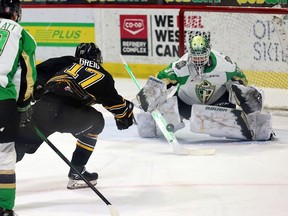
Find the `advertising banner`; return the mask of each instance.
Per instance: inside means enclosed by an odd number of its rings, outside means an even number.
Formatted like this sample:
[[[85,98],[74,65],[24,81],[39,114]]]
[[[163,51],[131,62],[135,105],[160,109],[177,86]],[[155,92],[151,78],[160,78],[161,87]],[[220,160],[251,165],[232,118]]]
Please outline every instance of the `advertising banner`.
[[[121,54],[124,55],[141,55],[148,56],[148,35],[147,16],[145,15],[120,15],[120,27],[121,49]]]
[[[76,46],[82,42],[89,42],[95,40],[94,27],[94,23],[54,23],[48,22],[22,22],[21,24],[28,32],[34,36],[34,38],[37,42],[38,46]]]

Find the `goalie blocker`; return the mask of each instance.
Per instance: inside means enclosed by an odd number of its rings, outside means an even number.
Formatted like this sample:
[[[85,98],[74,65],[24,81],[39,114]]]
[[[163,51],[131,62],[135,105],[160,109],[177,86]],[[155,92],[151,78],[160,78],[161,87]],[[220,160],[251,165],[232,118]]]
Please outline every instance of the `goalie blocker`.
[[[272,130],[272,115],[268,112],[246,114],[241,110],[236,109],[213,106],[203,105],[199,105],[195,104],[192,108],[191,116],[190,121],[190,128],[192,132],[199,133],[208,134],[212,136],[219,137],[223,137],[235,139],[253,140],[257,140],[261,141],[270,140],[273,133]]]

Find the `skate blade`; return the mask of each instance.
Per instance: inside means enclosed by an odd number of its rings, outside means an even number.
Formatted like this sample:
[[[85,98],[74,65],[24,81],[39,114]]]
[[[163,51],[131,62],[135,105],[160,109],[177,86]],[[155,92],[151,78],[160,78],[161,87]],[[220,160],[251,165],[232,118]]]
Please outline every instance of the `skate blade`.
[[[82,180],[69,180],[68,184],[67,185],[67,189],[72,190],[76,189],[89,188],[89,186]],[[89,182],[94,186],[97,184],[97,180],[94,180],[92,181]]]

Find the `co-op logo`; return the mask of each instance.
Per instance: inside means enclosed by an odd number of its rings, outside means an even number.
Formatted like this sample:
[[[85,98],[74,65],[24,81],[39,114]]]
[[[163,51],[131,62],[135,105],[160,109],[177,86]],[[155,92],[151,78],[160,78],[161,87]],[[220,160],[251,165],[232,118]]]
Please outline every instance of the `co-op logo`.
[[[125,19],[124,22],[124,29],[133,35],[135,35],[144,30],[144,21],[141,19]]]

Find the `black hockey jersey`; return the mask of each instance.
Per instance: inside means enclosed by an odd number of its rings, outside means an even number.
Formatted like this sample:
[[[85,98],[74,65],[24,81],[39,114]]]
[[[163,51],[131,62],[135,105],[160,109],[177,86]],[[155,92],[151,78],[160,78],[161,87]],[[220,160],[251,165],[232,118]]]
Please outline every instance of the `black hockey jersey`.
[[[115,88],[115,83],[112,75],[108,72],[99,64],[93,61],[81,58],[77,58],[72,56],[64,56],[62,57],[49,59],[37,65],[37,70],[38,74],[37,83],[35,88],[39,88],[41,85],[48,93],[50,92],[63,98],[63,100],[75,101],[75,104],[79,104],[79,102],[83,102],[87,97],[94,97],[96,103],[101,104],[109,111],[113,113],[116,117],[120,117],[124,114],[128,104],[124,98],[119,94]]]

